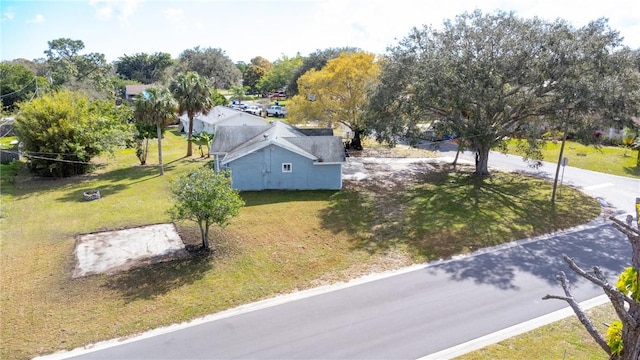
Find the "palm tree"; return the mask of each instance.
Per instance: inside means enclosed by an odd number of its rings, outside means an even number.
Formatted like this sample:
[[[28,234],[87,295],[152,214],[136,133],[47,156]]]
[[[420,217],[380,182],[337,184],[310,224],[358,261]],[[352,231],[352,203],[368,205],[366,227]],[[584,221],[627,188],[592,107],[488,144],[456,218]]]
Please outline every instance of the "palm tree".
[[[206,115],[212,107],[211,90],[207,83],[206,79],[195,72],[189,71],[190,72],[180,74],[171,82],[169,89],[178,103],[179,109],[179,113],[182,114],[186,112],[189,119],[189,123],[187,141],[187,157],[192,156],[192,145],[193,119],[198,112]]]
[[[151,87],[138,95],[135,101],[134,118],[139,122],[156,125],[158,144],[159,168],[160,175],[164,174],[162,158],[162,148],[161,144],[162,136],[162,129],[171,122],[176,119],[176,114],[178,109],[178,105],[167,88],[161,87]]]

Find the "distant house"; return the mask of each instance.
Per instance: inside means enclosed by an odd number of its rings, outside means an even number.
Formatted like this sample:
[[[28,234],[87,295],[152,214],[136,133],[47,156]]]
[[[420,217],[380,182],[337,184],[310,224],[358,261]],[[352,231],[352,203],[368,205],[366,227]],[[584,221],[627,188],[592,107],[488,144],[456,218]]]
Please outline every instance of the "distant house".
[[[194,117],[193,130],[193,134],[198,134],[203,131],[209,133],[216,134],[216,129],[220,126],[254,126],[267,125],[269,121],[264,118],[241,111],[232,109],[224,106],[217,106],[212,108],[207,115],[198,114]],[[189,120],[187,114],[185,113],[179,117],[179,130],[184,132],[188,131]]]
[[[154,85],[125,85],[125,100],[133,101],[136,98],[134,97],[149,88],[153,86]]]
[[[227,126],[219,127],[210,149],[210,154],[214,156],[215,170],[230,169],[233,188],[240,190],[257,190],[276,189],[299,190],[324,189],[342,189],[342,165],[345,160],[345,155],[342,139],[333,135],[332,129],[300,129],[282,122],[276,121],[266,126]]]

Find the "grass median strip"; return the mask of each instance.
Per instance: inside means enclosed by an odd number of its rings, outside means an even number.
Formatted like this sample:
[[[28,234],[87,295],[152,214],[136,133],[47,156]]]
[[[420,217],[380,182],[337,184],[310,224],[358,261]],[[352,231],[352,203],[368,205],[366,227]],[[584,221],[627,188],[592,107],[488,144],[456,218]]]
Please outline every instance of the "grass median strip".
[[[598,346],[575,315],[553,323],[473,352],[454,358],[459,360],[521,359],[529,359],[534,354],[536,359],[582,359],[603,360],[608,358],[604,351]],[[601,333],[606,333],[606,325],[617,319],[614,309],[610,304],[606,304],[585,311]]]
[[[568,165],[574,167],[614,175],[629,177],[640,178],[640,166],[637,166],[637,161],[638,151],[623,147],[605,146],[596,147],[592,145],[585,145],[575,142],[567,141],[563,154],[568,160]],[[541,146],[541,152],[543,156],[543,160],[548,162],[557,163],[561,145],[561,141],[545,141]],[[519,148],[519,144],[523,145],[526,141],[514,139],[507,142],[507,152],[516,155],[523,155],[523,153]]]

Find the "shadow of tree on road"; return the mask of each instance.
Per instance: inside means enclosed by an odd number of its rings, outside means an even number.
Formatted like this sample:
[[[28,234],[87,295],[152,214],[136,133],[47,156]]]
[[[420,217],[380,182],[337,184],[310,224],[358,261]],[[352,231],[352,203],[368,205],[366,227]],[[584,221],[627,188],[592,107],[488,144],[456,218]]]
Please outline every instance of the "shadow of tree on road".
[[[445,272],[450,275],[451,279],[456,281],[471,280],[475,283],[495,286],[501,289],[518,289],[515,280],[518,273],[525,272],[561,290],[556,276],[561,271],[565,272],[570,283],[576,283],[582,279],[569,268],[562,258],[564,254],[571,257],[584,269],[589,269],[595,266],[600,267],[612,282],[616,281],[619,274],[629,263],[621,260],[630,254],[630,246],[625,237],[609,225],[604,224],[599,227],[551,235],[540,241],[530,242],[505,248],[499,251],[480,252],[472,256],[441,264],[428,268],[427,273]]]

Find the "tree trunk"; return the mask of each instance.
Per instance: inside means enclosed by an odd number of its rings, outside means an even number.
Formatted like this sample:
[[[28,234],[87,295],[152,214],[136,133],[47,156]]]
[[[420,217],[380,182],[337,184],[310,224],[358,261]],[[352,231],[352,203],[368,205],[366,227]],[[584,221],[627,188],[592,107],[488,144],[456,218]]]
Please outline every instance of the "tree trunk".
[[[452,163],[452,164],[455,170],[457,163],[461,149],[460,145],[458,145],[458,146],[455,157]]]
[[[164,171],[162,157],[162,144],[161,146],[162,138],[162,129],[160,124],[157,124],[157,129],[158,149],[158,153],[159,173],[160,175],[164,175]]]
[[[144,160],[142,161],[142,165],[146,165],[146,162],[148,154],[149,142],[149,138],[145,137],[144,142]]]
[[[623,329],[622,337],[623,345],[623,349],[621,353],[620,359],[625,360],[635,360],[640,359],[640,325],[633,328]],[[640,319],[640,307],[638,302],[630,305],[629,314],[635,319]]]
[[[361,142],[361,137],[362,131],[359,129],[354,129],[354,134],[353,139],[352,139],[350,144],[351,148],[355,149],[356,150],[362,150],[363,148]]]
[[[485,147],[481,147],[476,150],[475,172],[474,173],[475,176],[489,176],[490,174],[488,170],[489,147],[483,148]]]
[[[193,156],[192,155],[192,143],[193,123],[193,116],[189,116],[189,125],[187,139],[187,152],[186,156],[189,157]]]
[[[202,241],[202,248],[206,250],[209,250],[208,234],[208,224],[202,222],[205,222],[201,220],[202,221],[198,221],[198,224],[200,229]]]
[[[564,150],[567,138],[568,128],[568,119],[565,123],[564,129],[564,133],[559,154],[555,176],[554,180],[551,200],[552,204],[555,204],[556,195],[557,187],[557,183],[561,165],[564,152]]]

